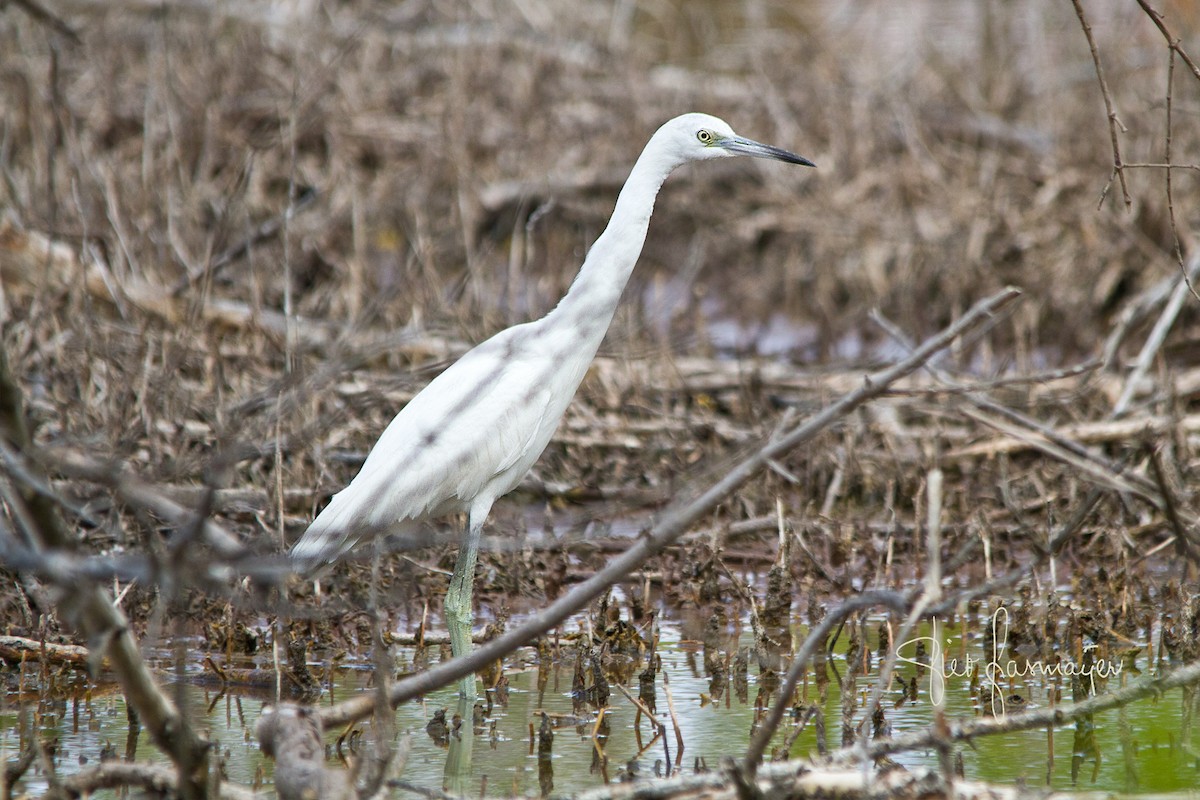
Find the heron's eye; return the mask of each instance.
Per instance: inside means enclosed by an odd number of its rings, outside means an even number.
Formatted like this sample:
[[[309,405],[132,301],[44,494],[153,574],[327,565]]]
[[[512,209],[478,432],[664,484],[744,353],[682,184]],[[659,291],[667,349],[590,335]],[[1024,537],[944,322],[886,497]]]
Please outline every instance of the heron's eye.
[[[713,133],[706,129],[700,129],[697,134],[697,139],[703,144],[707,146],[713,144],[715,140]]]

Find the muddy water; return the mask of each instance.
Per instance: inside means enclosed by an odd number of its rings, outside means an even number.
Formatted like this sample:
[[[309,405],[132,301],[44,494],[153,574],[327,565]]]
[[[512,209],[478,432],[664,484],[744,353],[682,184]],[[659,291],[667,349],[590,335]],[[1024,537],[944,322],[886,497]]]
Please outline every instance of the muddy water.
[[[752,643],[747,620],[707,661],[703,645],[681,636],[695,624],[668,623],[660,625],[660,668],[653,686],[658,715],[668,722],[667,682],[684,747],[681,752],[669,721],[665,743],[626,697],[613,686],[607,711],[598,725],[594,707],[576,708],[570,693],[575,672],[573,647],[563,643],[557,663],[540,665],[529,649],[506,667],[509,689],[474,726],[463,725],[457,736],[430,723],[443,708],[449,721],[458,709],[453,688],[398,708],[397,728],[412,741],[403,781],[470,795],[505,796],[574,793],[609,782],[719,766],[722,756],[741,754],[746,745],[763,679],[752,656],[742,686],[738,680],[737,659]],[[1200,778],[1194,754],[1200,742],[1184,710],[1184,694],[1178,691],[1079,723],[977,740],[974,748],[958,747],[965,777],[996,782],[1113,791],[1169,791],[1193,787]],[[20,745],[19,716],[34,719],[44,735],[57,737],[56,764],[60,774],[70,774],[107,756],[158,759],[145,735],[130,740],[123,699],[112,689],[94,687],[87,693],[61,699],[21,702],[11,694],[0,712],[0,748],[5,759],[14,757]],[[191,714],[218,744],[228,778],[241,783],[270,782],[271,763],[260,754],[251,732],[270,694],[185,683],[175,685]],[[944,647],[944,704],[951,718],[975,718],[995,699],[1011,711],[1072,699],[1069,681],[1006,679],[995,698],[967,675],[956,675],[969,655],[977,665],[989,663],[980,634],[969,634],[967,642],[939,630]],[[821,706],[824,726],[812,717],[790,747],[796,757],[841,744],[843,703],[838,687],[849,668],[844,634],[828,662],[824,689],[811,673],[801,688],[805,702]],[[933,673],[904,662],[897,678],[917,681],[916,699],[906,699],[898,680],[884,697],[886,723],[894,734],[925,728],[932,718]],[[371,673],[364,668],[340,670],[322,703],[344,698],[368,685]],[[856,681],[853,724],[857,726],[878,665],[876,626],[867,626],[871,674]],[[1110,687],[1149,669],[1144,650],[1123,657],[1121,674],[1110,678]],[[934,754],[919,751],[895,757],[904,767],[935,766]],[[45,788],[44,776],[37,772],[25,780],[24,789],[35,796]],[[452,766],[463,758],[465,731],[472,726],[469,770]],[[368,731],[343,743],[343,752],[367,746]],[[728,669],[728,683],[709,674],[705,662]],[[401,670],[414,668],[412,649],[398,652]],[[915,642],[901,648],[901,655],[917,661]],[[794,727],[788,722],[775,741],[778,748]],[[640,695],[636,673],[626,686],[636,696]],[[544,713],[551,736],[533,733],[543,727]],[[539,668],[545,670],[543,690],[538,690]]]

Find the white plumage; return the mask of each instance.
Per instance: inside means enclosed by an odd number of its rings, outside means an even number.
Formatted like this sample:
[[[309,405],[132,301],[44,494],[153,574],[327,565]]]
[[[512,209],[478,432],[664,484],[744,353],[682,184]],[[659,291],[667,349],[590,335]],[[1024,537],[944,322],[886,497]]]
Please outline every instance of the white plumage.
[[[621,191],[608,226],[592,246],[574,283],[559,305],[542,319],[508,328],[475,347],[437,377],[398,413],[370,452],[357,477],[330,501],[291,550],[303,568],[335,560],[364,538],[385,532],[403,521],[420,522],[463,512],[468,515],[467,530],[445,605],[455,657],[470,651],[471,589],[480,529],[495,500],[515,487],[544,450],[599,347],[642,248],[657,192],[672,170],[685,162],[738,155],[757,156],[812,166],[811,162],[787,151],[737,136],[725,121],[695,112],[668,121],[651,137]],[[474,696],[472,677],[460,685],[463,696]]]
[[[516,487],[548,443],[574,389],[582,379],[532,357],[520,340],[534,333],[535,323],[509,328],[468,352],[408,403],[387,427],[352,482],[335,496],[292,549],[292,556],[300,561],[331,562],[355,546],[363,535],[385,532],[399,521],[435,519],[464,511],[482,522],[495,499]],[[566,398],[560,397],[565,384],[571,384]]]

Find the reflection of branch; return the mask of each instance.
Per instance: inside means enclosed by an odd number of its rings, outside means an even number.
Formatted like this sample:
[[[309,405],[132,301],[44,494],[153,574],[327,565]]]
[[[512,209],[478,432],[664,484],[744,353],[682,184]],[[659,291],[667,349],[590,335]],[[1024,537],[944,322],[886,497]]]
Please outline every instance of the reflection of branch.
[[[1097,77],[1102,93],[1106,109],[1113,153],[1113,175],[1119,179],[1125,204],[1127,209],[1131,207],[1132,201],[1125,179],[1119,146],[1118,119],[1105,78],[1096,43],[1082,7],[1080,0],[1072,0],[1075,9],[1091,51]],[[1108,190],[1107,186],[1101,196],[1101,204]]]
[[[808,441],[858,407],[888,391],[889,386],[919,369],[924,363],[965,334],[996,320],[997,313],[1021,294],[1011,286],[980,301],[952,325],[923,343],[907,358],[886,369],[865,377],[862,385],[837,400],[808,421],[777,436],[745,460],[732,467],[724,477],[690,501],[664,514],[659,523],[642,535],[625,553],[611,560],[608,565],[523,624],[461,658],[445,662],[394,684],[389,698],[393,706],[446,685],[507,654],[552,629],[683,535],[688,529],[763,470],[770,460],[780,457]],[[374,710],[374,695],[364,694],[322,710],[322,720],[326,728],[364,717]]]
[[[0,772],[0,786],[8,788],[13,786],[31,766],[39,750],[37,733],[33,732],[29,716],[23,712],[19,716],[20,737],[24,742],[16,759],[3,762],[3,768]]]
[[[1113,691],[1091,697],[1084,701],[1034,710],[1024,713],[974,719],[949,724],[949,738],[954,741],[971,740],[980,736],[1062,725],[1074,719],[1126,705],[1146,697],[1160,695],[1169,690],[1200,683],[1200,661],[1193,661],[1165,675],[1144,678]],[[932,729],[902,736],[872,742],[866,749],[867,758],[877,758],[887,754],[928,747],[937,741],[936,733]],[[844,762],[861,758],[863,754],[862,748],[848,748],[830,754],[834,762]]]

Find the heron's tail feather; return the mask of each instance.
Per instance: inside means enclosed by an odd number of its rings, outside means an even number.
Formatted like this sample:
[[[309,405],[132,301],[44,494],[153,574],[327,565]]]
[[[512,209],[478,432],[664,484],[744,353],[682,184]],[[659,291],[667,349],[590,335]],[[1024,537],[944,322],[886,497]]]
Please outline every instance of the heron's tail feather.
[[[347,512],[346,503],[339,503],[339,495],[335,495],[329,505],[319,513],[302,536],[292,547],[289,554],[301,569],[316,568],[334,562],[356,545],[362,533],[353,515]]]

